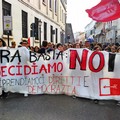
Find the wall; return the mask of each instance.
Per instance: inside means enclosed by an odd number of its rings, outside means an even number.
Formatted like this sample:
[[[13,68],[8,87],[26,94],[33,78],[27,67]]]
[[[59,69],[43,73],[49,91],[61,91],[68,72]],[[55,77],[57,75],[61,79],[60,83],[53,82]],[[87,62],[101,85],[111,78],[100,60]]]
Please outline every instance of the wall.
[[[28,13],[28,37],[30,37],[30,32],[31,28],[30,27],[31,23],[33,23],[35,17],[42,20],[41,33],[41,40],[44,40],[44,36],[42,35],[44,35],[43,26],[44,20],[47,24],[47,40],[50,41],[50,25],[52,25],[54,30],[56,27],[58,30],[58,42],[60,42],[60,33],[62,30],[65,34],[65,23],[59,22],[58,23],[59,19],[58,21],[59,16],[58,16],[53,17],[53,13],[51,13],[51,11],[46,7],[48,7],[46,4],[46,6],[41,3],[38,2],[38,0],[30,0],[29,4],[27,0],[4,0],[7,2],[11,4],[12,13],[11,13],[12,15],[13,29],[12,31],[13,39],[16,40],[17,44],[18,45],[22,38],[22,17],[21,12],[22,10]],[[0,10],[2,11],[2,1],[0,1]],[[0,20],[0,24],[2,25],[3,24],[3,20],[1,19]],[[3,32],[0,32],[0,36],[3,37]],[[1,25],[0,30],[1,31],[3,31],[3,29]],[[0,14],[1,18],[2,18],[2,14],[1,14],[2,12],[0,12]],[[6,38],[7,40],[7,36],[4,36],[4,40]],[[34,44],[37,45],[39,45],[39,43]],[[54,41],[55,39],[55,34],[54,36]],[[58,14],[59,15],[59,11]],[[58,1],[59,3],[59,0]],[[53,19],[54,18],[56,19]]]

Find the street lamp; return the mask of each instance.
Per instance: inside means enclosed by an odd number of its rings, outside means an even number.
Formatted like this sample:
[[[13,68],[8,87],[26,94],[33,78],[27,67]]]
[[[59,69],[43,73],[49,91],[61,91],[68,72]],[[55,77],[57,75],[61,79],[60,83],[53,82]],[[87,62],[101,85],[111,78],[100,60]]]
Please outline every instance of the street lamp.
[[[39,43],[39,47],[41,47],[41,28],[42,22],[40,18],[38,21],[38,25],[40,32],[40,38],[38,39],[40,39]]]

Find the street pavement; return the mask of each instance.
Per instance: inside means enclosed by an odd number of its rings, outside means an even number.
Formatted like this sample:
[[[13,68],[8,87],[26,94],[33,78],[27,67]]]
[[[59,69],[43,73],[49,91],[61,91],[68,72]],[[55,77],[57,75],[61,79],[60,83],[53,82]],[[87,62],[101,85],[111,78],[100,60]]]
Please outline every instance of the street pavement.
[[[116,101],[101,101],[97,104],[95,104],[95,102],[89,99],[79,98],[73,98],[72,96],[60,95],[29,95],[28,97],[24,97],[24,95],[22,94],[17,94],[13,93],[9,95],[7,99],[0,99],[0,120],[120,120],[120,106],[118,105],[116,105]]]

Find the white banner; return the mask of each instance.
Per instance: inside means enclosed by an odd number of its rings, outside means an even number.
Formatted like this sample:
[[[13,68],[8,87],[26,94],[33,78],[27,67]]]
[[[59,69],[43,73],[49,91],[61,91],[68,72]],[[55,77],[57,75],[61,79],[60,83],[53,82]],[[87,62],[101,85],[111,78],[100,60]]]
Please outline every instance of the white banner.
[[[80,97],[88,98],[93,99],[109,99],[120,100],[120,72],[119,74],[120,68],[120,54],[114,54],[103,51],[101,52],[91,51],[87,49],[69,49],[62,53],[58,51],[57,50],[45,55],[41,54],[34,53],[28,50],[24,47],[20,47],[22,48],[14,49],[0,49],[0,94],[3,88],[6,91],[21,93],[34,94],[59,94],[74,95]]]

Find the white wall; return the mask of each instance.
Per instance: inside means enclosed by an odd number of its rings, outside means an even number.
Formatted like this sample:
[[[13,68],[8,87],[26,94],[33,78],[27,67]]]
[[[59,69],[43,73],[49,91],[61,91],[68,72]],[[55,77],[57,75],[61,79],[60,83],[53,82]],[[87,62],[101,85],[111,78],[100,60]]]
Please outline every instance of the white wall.
[[[13,30],[12,32],[14,40],[17,42],[17,46],[21,40],[22,36],[22,13],[21,15],[22,11],[22,10],[28,13],[28,37],[30,37],[30,24],[34,22],[34,18],[37,17],[39,20],[40,18],[42,22],[41,31],[41,40],[44,40],[44,32],[43,30],[44,20],[47,24],[47,40],[50,41],[50,25],[52,25],[54,30],[56,27],[58,30],[58,42],[60,42],[60,30],[61,32],[60,26],[56,24],[52,21],[51,21],[45,17],[41,15],[41,14],[34,11],[28,7],[27,7],[21,3],[17,0],[5,0],[8,1],[11,5],[12,9],[12,13],[10,14],[12,14]],[[2,11],[2,0],[0,2],[0,11]],[[3,22],[2,19],[1,20],[0,18],[0,24],[2,27]],[[0,17],[1,19],[2,17],[2,12],[0,12]],[[0,31],[3,31],[3,29],[4,28],[0,27]],[[3,34],[2,32],[1,32],[0,33],[1,38]],[[54,40],[55,42],[55,39]],[[39,46],[39,43],[38,44]]]

